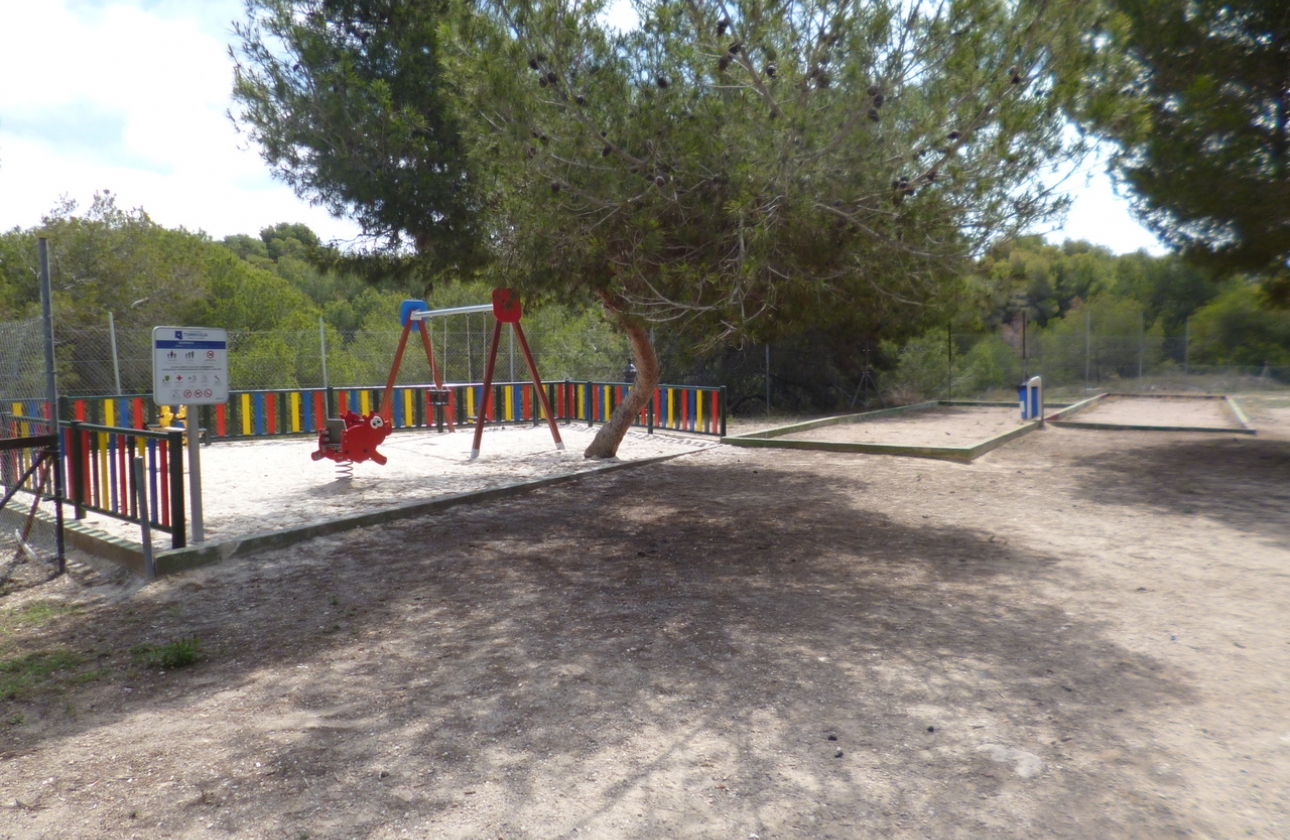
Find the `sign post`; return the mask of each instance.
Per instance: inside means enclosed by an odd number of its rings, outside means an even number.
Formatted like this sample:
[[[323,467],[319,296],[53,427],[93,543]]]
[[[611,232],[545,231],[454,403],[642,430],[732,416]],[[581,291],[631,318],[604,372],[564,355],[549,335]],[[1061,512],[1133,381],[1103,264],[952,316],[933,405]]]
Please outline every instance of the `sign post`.
[[[191,504],[192,508],[191,533],[193,543],[204,542],[201,488],[198,406],[226,403],[228,399],[228,363],[227,334],[225,329],[160,326],[153,329],[153,398],[158,405],[183,405],[187,407],[186,429],[188,438]]]

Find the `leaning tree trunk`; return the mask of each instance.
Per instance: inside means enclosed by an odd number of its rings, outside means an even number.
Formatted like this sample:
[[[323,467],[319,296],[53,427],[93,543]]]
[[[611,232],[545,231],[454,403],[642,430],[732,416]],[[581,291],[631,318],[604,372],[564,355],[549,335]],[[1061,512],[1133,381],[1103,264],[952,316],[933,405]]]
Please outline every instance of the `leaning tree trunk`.
[[[634,420],[649,401],[659,381],[660,373],[658,360],[647,331],[639,320],[625,314],[605,292],[600,295],[607,310],[618,322],[630,340],[637,377],[633,386],[624,399],[614,410],[609,420],[599,431],[584,453],[585,458],[614,458],[623,438]]]

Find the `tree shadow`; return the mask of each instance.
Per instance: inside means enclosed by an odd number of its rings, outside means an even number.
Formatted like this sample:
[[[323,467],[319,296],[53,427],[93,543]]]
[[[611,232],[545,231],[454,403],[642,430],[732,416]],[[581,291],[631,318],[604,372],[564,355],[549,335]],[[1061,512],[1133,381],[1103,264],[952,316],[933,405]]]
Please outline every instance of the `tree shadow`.
[[[1075,465],[1084,468],[1079,491],[1084,498],[1100,503],[1149,508],[1170,514],[1201,516],[1265,538],[1283,546],[1290,543],[1290,449],[1285,442],[1258,438],[1222,437],[1174,441],[1094,454],[1075,459]]]
[[[1018,783],[1011,768],[988,761],[976,748],[989,741],[1023,747],[1052,766],[1080,748],[1121,751],[1135,762],[1133,717],[1194,698],[1178,674],[1111,641],[1099,626],[1038,595],[1037,584],[1062,580],[1055,558],[965,528],[903,525],[865,507],[865,495],[882,490],[848,477],[776,469],[756,460],[746,466],[684,464],[597,476],[513,499],[352,533],[245,560],[256,572],[225,580],[217,568],[125,619],[120,604],[70,617],[56,632],[77,638],[110,626],[120,639],[161,635],[181,626],[209,643],[213,657],[193,670],[139,677],[125,702],[116,683],[92,687],[103,697],[94,727],[110,727],[144,711],[175,721],[209,713],[223,720],[218,777],[182,769],[164,825],[177,833],[213,822],[235,833],[253,827],[292,836],[381,836],[401,813],[448,835],[573,837],[579,825],[626,836],[649,831],[608,827],[638,817],[657,835],[823,835],[821,819],[845,835],[859,814],[876,837],[901,832],[934,802],[942,821],[977,826]],[[1069,825],[1074,837],[1105,821],[1095,770],[1071,768],[1031,789],[1039,804],[992,825],[992,837],[1066,836],[1043,813],[1084,814]],[[85,727],[66,720],[17,747],[26,753],[76,741]],[[1198,829],[1192,817],[1142,804],[1140,816],[1161,827]],[[211,698],[218,691],[258,698],[236,716]]]

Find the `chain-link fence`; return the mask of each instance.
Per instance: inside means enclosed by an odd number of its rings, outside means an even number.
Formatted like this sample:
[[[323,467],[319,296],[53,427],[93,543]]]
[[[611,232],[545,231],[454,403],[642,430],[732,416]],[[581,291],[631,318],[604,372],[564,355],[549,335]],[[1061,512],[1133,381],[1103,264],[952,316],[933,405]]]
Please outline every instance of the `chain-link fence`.
[[[1059,398],[1102,390],[1244,392],[1290,386],[1290,369],[1266,365],[1250,367],[1199,365],[1187,336],[1167,336],[1148,329],[1131,335],[1084,330],[1078,320],[1072,327],[1023,330],[1011,325],[991,333],[931,332],[900,346],[876,345],[869,351],[811,335],[769,345],[750,345],[697,357],[670,343],[666,335],[655,336],[665,383],[728,387],[731,412],[737,415],[828,412],[931,399],[1010,399],[1022,377],[1043,374],[1049,395]],[[319,387],[369,387],[385,383],[401,332],[394,326],[342,333],[329,326],[305,331],[229,332],[231,386],[237,390]],[[152,386],[151,330],[103,327],[60,330],[58,352],[60,393],[71,397],[150,393]],[[630,349],[624,337],[603,324],[525,318],[525,331],[545,381],[622,381]],[[436,360],[446,383],[481,382],[494,322],[489,312],[434,318],[427,321]],[[502,330],[495,381],[521,381],[529,378],[522,352],[510,330]],[[397,384],[425,383],[431,379],[420,340],[411,336]],[[26,388],[39,384],[41,371],[0,372],[6,384],[26,376]],[[26,354],[40,350],[38,329]]]
[[[334,386],[339,387],[370,386],[386,382],[402,330],[395,325],[385,328],[342,333],[329,326],[303,331],[229,331],[230,387],[239,390]],[[151,393],[152,387],[152,330],[102,327],[60,330],[58,352],[60,393],[66,396]],[[540,323],[523,325],[543,379],[554,381],[565,379],[611,381],[620,379],[629,351],[626,339],[602,329],[578,330]],[[489,312],[433,318],[426,321],[437,365],[446,383],[465,383],[482,381],[495,321]],[[517,381],[529,378],[525,359],[512,330],[504,329],[500,337],[495,380]],[[431,377],[423,346],[415,333],[411,335],[398,376],[398,384],[426,383]]]
[[[0,489],[4,503],[0,508],[0,595],[43,580],[59,568],[58,521],[55,494],[56,448],[33,439],[56,433],[49,419],[43,324],[41,317],[0,324],[0,393],[5,401],[0,407]]]
[[[1188,336],[1171,336],[1145,331],[1135,335],[1113,335],[1085,332],[1036,331],[1024,337],[1019,330],[1006,328],[991,334],[928,334],[902,347],[896,355],[895,369],[881,376],[883,389],[894,401],[907,402],[919,399],[1012,399],[1021,380],[1040,374],[1050,397],[1076,397],[1103,391],[1239,393],[1290,388],[1290,368],[1273,366],[1200,365],[1190,361]]]

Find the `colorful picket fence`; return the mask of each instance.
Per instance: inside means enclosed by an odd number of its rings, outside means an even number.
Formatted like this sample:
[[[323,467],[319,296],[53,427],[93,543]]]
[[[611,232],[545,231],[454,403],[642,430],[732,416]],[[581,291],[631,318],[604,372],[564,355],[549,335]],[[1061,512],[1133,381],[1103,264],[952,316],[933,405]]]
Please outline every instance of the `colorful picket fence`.
[[[7,439],[28,438],[53,434],[47,402],[35,400],[7,401],[3,403],[4,411],[0,412],[0,435]],[[31,465],[36,453],[32,448],[12,448],[0,451],[0,482],[6,490],[20,483],[19,479]],[[53,490],[52,485],[48,490],[52,496]]]
[[[71,420],[60,423],[66,501],[74,507],[76,519],[84,519],[87,510],[138,524],[142,519],[131,471],[131,460],[137,455],[143,457],[149,521],[152,528],[171,535],[172,548],[186,545],[183,469],[183,434],[177,431],[166,432],[92,424]],[[47,405],[42,401],[19,401],[4,403],[9,410],[0,417],[6,437],[27,437],[50,432]],[[19,475],[29,464],[31,452],[23,450],[6,450],[0,463],[0,476]],[[116,418],[120,407],[114,404],[104,408],[109,417]]]
[[[77,520],[84,518],[87,510],[138,524],[142,519],[131,471],[132,459],[137,456],[143,457],[145,491],[151,528],[170,534],[173,549],[186,546],[184,486],[183,432],[130,429],[70,421],[62,424],[63,448],[67,478],[67,501],[73,506]]]
[[[337,416],[348,410],[364,414],[379,408],[383,387],[330,388],[231,391],[228,403],[199,408],[198,421],[209,439],[229,439],[317,433],[329,416]],[[716,387],[662,385],[656,390],[653,401],[640,411],[635,426],[720,436],[725,432],[725,389]],[[391,413],[393,429],[441,428],[450,416],[457,425],[475,422],[484,391],[479,384],[445,385],[447,401],[443,407],[431,404],[431,386],[396,386]],[[630,388],[626,383],[564,382],[545,383],[548,399],[558,422],[605,423]],[[132,395],[116,397],[82,397],[67,401],[62,410],[63,419],[141,430],[158,423],[158,409],[148,396]],[[485,415],[487,423],[538,423],[546,418],[531,382],[496,383]]]

